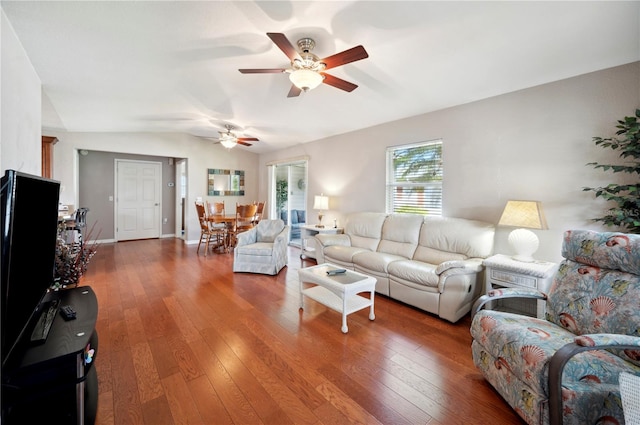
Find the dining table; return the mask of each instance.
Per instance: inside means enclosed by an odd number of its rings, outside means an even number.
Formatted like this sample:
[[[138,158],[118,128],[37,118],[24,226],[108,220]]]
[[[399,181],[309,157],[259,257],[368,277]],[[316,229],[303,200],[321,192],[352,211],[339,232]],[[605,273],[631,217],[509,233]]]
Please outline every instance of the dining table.
[[[226,253],[232,248],[234,244],[232,238],[232,234],[235,230],[236,218],[236,214],[232,215],[207,215],[207,221],[217,224],[224,223],[226,226],[226,233],[224,237],[224,244],[223,246]]]

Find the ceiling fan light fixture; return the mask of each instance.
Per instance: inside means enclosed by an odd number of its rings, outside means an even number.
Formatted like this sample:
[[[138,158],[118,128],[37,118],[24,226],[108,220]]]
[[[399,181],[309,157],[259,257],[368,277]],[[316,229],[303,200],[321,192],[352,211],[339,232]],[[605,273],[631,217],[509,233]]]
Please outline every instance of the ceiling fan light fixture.
[[[315,88],[321,84],[324,78],[321,74],[312,70],[306,69],[297,69],[290,73],[289,77],[292,83],[301,90],[306,92]]]
[[[226,148],[229,149],[233,148],[237,143],[237,138],[231,134],[230,133],[226,133],[221,136],[220,140],[220,144]]]

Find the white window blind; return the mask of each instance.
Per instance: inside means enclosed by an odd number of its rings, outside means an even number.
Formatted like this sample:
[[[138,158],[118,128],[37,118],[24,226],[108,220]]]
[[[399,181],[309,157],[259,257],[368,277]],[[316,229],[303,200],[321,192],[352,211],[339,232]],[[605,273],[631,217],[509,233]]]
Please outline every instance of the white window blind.
[[[387,148],[387,213],[414,213],[435,216],[442,216],[442,190],[443,174],[442,151],[442,140],[438,140],[415,144]]]

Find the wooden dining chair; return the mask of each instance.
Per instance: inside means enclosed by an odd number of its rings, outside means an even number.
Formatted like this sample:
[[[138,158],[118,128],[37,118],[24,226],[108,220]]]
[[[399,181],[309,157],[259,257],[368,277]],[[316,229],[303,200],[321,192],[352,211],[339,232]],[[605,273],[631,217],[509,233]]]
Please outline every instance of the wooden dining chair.
[[[216,237],[217,245],[223,248],[227,251],[229,243],[229,235],[230,227],[229,223],[225,221],[226,212],[225,211],[225,205],[224,201],[218,202],[206,202],[207,219],[211,228],[216,232]]]
[[[217,242],[219,232],[213,229],[211,225],[213,223],[208,220],[205,205],[202,203],[196,202],[195,204],[196,208],[201,229],[200,239],[197,250],[198,255],[201,246],[204,241],[205,245],[205,256],[207,255],[211,243],[214,238]]]
[[[265,203],[266,202],[262,201],[256,203],[257,207],[257,210],[254,219],[254,224],[257,224],[263,218],[263,214]]]
[[[232,241],[232,245],[235,245],[236,235],[250,229],[256,226],[254,222],[257,209],[257,205],[253,204],[243,205],[236,203],[236,217]]]
[[[88,211],[89,213],[89,208],[83,207],[79,207],[74,213],[73,218],[64,222],[66,232],[74,232],[76,236],[71,238],[71,240],[77,241],[81,248],[84,244],[83,237],[86,230],[87,223],[86,220]]]

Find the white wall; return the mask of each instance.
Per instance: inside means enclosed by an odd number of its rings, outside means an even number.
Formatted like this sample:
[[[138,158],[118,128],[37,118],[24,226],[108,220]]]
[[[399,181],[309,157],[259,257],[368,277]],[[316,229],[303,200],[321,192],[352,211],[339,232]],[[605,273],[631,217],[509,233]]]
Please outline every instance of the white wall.
[[[308,209],[312,217],[313,196],[322,192],[330,197],[330,209],[325,218],[328,223],[337,217],[339,224],[347,213],[359,211],[385,211],[385,148],[391,146],[443,138],[444,176],[444,216],[471,218],[497,223],[506,201],[510,199],[541,200],[546,213],[549,230],[536,232],[540,239],[540,248],[535,258],[559,262],[563,230],[575,228],[590,228],[598,230],[613,230],[594,223],[589,219],[601,215],[606,206],[591,193],[582,191],[582,187],[604,185],[621,178],[586,166],[588,162],[617,161],[613,154],[593,145],[592,136],[613,136],[617,120],[635,113],[635,109],[640,107],[640,63],[633,63],[460,106],[389,123],[260,156],[260,197],[266,197],[266,163],[302,155],[309,155]],[[497,231],[495,253],[511,253],[506,239],[510,230],[501,228]]]
[[[3,174],[6,169],[16,169],[30,174],[41,175],[41,82],[6,16],[0,8],[0,38],[1,42],[0,59],[0,165]]]

